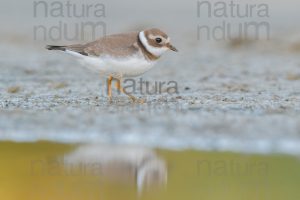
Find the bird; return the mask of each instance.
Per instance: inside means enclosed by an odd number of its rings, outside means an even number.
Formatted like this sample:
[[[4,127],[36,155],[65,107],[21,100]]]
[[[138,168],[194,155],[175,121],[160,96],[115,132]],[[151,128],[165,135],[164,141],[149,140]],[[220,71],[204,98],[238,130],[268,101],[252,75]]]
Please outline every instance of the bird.
[[[128,183],[134,183],[138,190],[139,195],[143,193],[143,189],[149,189],[158,186],[160,187],[166,185],[168,180],[168,167],[167,162],[158,155],[151,149],[139,146],[115,145],[107,145],[94,143],[96,144],[91,144],[80,146],[72,152],[64,155],[63,162],[67,170],[81,169],[84,168],[84,173],[102,174],[109,180]]]
[[[76,44],[59,46],[55,45],[47,45],[45,49],[52,50],[59,50],[77,57],[81,63],[91,70],[107,77],[107,91],[109,100],[112,101],[112,81],[116,79],[116,88],[122,93],[126,94],[133,102],[137,102],[137,98],[125,91],[121,84],[123,78],[134,77],[140,76],[151,69],[157,62],[164,53],[170,50],[175,52],[179,51],[170,43],[170,37],[163,31],[157,28],[149,28],[141,31],[108,35],[91,42],[84,44]]]

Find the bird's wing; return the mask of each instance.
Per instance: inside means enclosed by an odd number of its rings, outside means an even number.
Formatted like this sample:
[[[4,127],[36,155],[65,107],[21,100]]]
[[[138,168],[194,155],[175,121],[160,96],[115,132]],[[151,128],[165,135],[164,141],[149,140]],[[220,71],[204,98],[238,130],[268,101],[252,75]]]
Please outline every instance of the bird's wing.
[[[104,37],[92,42],[82,45],[79,44],[67,46],[66,49],[72,51],[88,56],[94,56],[109,55],[117,57],[130,55],[135,53],[139,51],[136,44],[137,40],[138,34],[137,32],[134,33],[112,35]]]

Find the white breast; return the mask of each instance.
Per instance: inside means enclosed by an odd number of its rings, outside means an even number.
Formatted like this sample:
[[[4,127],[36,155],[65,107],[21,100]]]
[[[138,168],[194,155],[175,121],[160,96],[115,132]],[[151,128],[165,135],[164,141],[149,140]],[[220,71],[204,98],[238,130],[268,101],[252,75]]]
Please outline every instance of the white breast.
[[[102,73],[108,75],[112,75],[117,74],[118,76],[127,77],[133,77],[141,75],[151,69],[155,63],[154,61],[150,61],[144,58],[144,56],[139,53],[128,57],[122,57],[118,58],[105,55],[105,56],[96,57],[84,56],[78,53],[68,51],[66,52],[80,58],[81,63],[84,65],[91,70],[92,70],[98,73]]]

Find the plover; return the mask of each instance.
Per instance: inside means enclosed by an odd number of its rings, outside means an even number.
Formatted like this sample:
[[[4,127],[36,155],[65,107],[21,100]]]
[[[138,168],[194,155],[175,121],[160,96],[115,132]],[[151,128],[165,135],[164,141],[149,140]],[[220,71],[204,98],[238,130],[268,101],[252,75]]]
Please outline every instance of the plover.
[[[171,50],[177,52],[177,49],[170,43],[170,39],[167,34],[160,30],[155,28],[153,28],[137,32],[112,35],[106,36],[92,42],[84,44],[78,44],[63,46],[59,46],[49,45],[45,47],[49,50],[60,50],[75,56],[88,68],[100,74],[108,76],[107,82],[108,96],[111,101],[112,97],[112,89],[111,85],[113,80],[116,79],[116,88],[121,92],[129,96],[133,101],[137,101],[135,97],[128,93],[122,88],[121,83],[122,78],[133,77],[140,76],[152,68],[156,62],[166,51]]]
[[[71,166],[70,170],[76,169],[76,166],[80,167],[85,166],[85,172],[89,173],[98,173],[105,176],[109,180],[131,183],[135,184],[140,195],[143,191],[143,189],[149,189],[154,187],[167,185],[168,175],[168,170],[166,161],[161,158],[152,150],[147,148],[136,146],[92,144],[87,145],[81,146],[73,152],[64,156],[64,164],[67,169]],[[97,165],[97,168],[93,167]]]

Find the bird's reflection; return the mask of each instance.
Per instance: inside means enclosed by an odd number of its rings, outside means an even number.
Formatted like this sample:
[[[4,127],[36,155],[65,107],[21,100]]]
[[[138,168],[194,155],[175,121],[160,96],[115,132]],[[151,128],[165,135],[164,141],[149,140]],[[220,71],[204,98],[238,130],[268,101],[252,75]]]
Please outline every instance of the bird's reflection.
[[[140,193],[143,189],[148,189],[151,187],[164,186],[167,182],[167,167],[165,161],[160,158],[153,150],[141,147],[125,146],[113,146],[95,144],[91,145],[86,145],[80,147],[73,152],[65,156],[65,166],[80,165],[90,166],[94,165],[93,170],[97,169],[98,173],[100,173],[110,180],[119,181],[127,183],[134,183]]]

